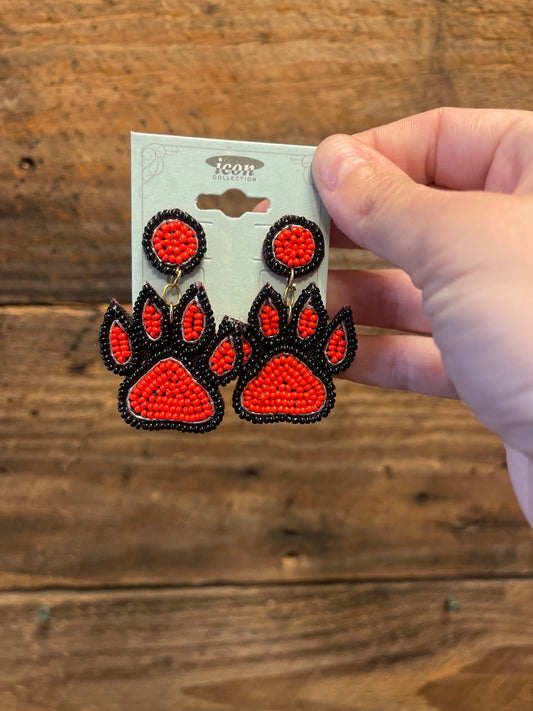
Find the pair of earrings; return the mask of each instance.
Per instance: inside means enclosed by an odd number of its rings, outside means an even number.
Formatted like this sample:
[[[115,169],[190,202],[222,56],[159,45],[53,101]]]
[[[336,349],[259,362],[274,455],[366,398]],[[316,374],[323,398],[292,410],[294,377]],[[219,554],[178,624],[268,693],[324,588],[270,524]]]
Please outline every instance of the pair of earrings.
[[[233,396],[233,407],[241,418],[256,423],[279,422],[312,423],[328,415],[334,404],[335,392],[332,376],[346,369],[355,357],[357,342],[350,306],[342,308],[330,322],[318,288],[312,283],[295,299],[295,279],[317,269],[324,256],[324,239],[318,225],[303,217],[288,215],[275,222],[269,230],[263,244],[263,259],[271,271],[288,279],[283,297],[268,284],[261,289],[251,305],[247,325],[226,316],[216,330],[211,305],[201,282],[194,283],[182,296],[178,280],[199,265],[207,249],[205,233],[201,225],[190,215],[178,209],[159,211],[146,225],[143,236],[143,248],[150,262],[160,271],[171,277],[160,296],[148,283],[143,286],[135,302],[131,316],[114,300],[109,304],[100,331],[101,354],[108,370],[125,377],[118,390],[118,409],[124,420],[134,427],[146,429],[175,429],[186,432],[206,432],[215,428],[223,418],[224,404],[219,388],[238,377]]]

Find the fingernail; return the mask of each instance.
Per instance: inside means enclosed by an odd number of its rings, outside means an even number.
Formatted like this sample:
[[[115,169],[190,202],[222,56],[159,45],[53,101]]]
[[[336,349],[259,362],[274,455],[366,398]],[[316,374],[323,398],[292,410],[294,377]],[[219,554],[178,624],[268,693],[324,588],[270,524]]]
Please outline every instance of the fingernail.
[[[332,192],[336,190],[346,174],[351,171],[355,165],[369,162],[371,155],[364,145],[352,137],[345,135],[335,135],[324,140],[317,149],[313,163],[313,171],[318,173],[319,180]]]
[[[533,527],[533,463],[527,456],[505,444],[509,472],[511,480],[515,493],[529,524]]]

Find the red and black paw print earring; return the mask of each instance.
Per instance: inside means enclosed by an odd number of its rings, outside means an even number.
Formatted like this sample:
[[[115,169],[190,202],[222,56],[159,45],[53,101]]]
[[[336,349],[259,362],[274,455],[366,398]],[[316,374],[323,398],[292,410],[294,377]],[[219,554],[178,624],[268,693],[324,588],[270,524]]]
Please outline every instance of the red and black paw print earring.
[[[125,377],[118,391],[118,409],[124,420],[133,427],[147,429],[175,429],[187,432],[206,432],[215,428],[222,421],[224,405],[219,388],[237,376],[243,360],[242,337],[232,320],[225,318],[216,332],[212,309],[204,287],[200,282],[193,284],[182,297],[178,282],[181,276],[192,271],[200,262],[206,250],[205,234],[201,226],[188,214],[176,209],[162,211],[151,219],[144,230],[143,245],[147,255],[156,268],[173,277],[163,290],[162,299],[148,283],[143,287],[135,303],[132,317],[113,299],[107,310],[100,331],[100,343],[103,360],[109,370]],[[174,292],[171,300],[169,292]]]
[[[295,302],[295,279],[311,272],[319,266],[324,256],[324,238],[318,226],[306,218],[290,215],[280,218],[270,229],[263,244],[264,260],[271,271],[288,278],[283,298],[268,284],[262,288],[251,306],[247,324],[243,328],[244,363],[233,396],[233,407],[241,418],[257,423],[281,422],[310,423],[326,417],[334,406],[335,392],[332,376],[346,369],[354,359],[357,348],[357,342],[351,309],[347,306],[340,310],[330,322],[318,288],[313,283],[306,288]]]

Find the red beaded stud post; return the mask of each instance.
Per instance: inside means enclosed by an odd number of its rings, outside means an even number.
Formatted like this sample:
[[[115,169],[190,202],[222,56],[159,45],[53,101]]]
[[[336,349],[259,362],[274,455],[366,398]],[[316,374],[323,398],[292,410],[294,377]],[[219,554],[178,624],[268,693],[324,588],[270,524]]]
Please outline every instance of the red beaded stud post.
[[[182,274],[187,274],[199,265],[205,254],[207,245],[204,231],[201,225],[189,214],[179,209],[175,208],[160,211],[150,219],[144,230],[142,243],[146,255],[155,268],[165,274],[174,275],[179,267]]]
[[[263,244],[263,259],[271,271],[285,277],[290,277],[292,272],[295,278],[305,276],[318,268],[324,257],[324,237],[318,225],[304,217],[292,215],[286,215],[275,222],[269,230]]]

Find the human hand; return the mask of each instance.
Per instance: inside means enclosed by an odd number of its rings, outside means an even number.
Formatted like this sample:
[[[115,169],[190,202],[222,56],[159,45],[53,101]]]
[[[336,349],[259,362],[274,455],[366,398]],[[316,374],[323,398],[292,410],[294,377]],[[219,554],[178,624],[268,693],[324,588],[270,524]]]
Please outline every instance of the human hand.
[[[331,272],[328,300],[334,310],[346,302],[353,305],[357,323],[406,331],[410,335],[361,336],[357,359],[346,375],[354,381],[442,396],[461,398],[482,422],[514,449],[511,476],[526,515],[533,526],[533,113],[523,111],[444,109],[422,114],[352,136],[330,136],[317,149],[313,163],[313,173],[320,195],[337,228],[333,230],[332,243],[338,246],[359,245],[397,265],[399,270]]]

